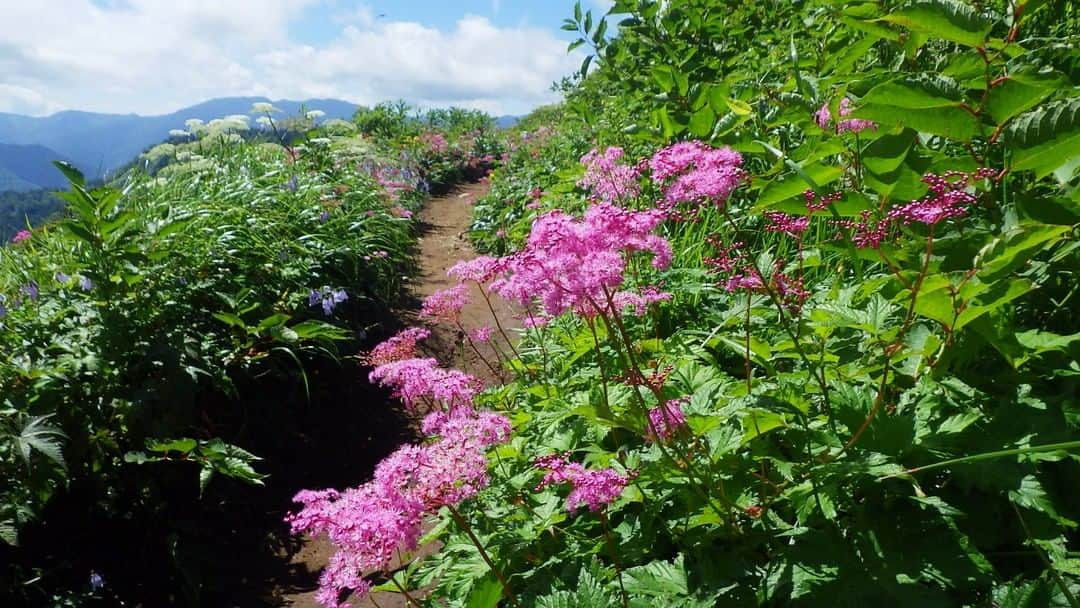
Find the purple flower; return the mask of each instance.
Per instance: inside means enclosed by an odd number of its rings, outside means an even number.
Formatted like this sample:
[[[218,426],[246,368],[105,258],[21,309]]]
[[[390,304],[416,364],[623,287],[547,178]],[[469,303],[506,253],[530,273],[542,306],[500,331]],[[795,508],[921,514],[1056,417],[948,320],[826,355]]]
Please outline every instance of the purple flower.
[[[330,212],[325,210],[320,213],[319,218],[319,222],[323,223],[327,222],[330,218]]]
[[[26,284],[21,287],[21,292],[25,295],[32,301],[36,301],[39,296],[39,287],[36,281],[31,280],[30,282]]]
[[[0,293],[0,319],[6,317],[7,313],[7,309],[4,303],[6,302],[6,296]]]
[[[68,283],[71,277],[63,272],[57,272],[54,276],[55,280],[60,284],[64,284]]]
[[[311,290],[309,297],[309,306],[315,306],[321,304],[325,316],[331,316],[336,305],[348,299],[348,296],[344,289],[339,289],[333,290],[325,286],[320,290]]]
[[[100,574],[95,571],[91,571],[89,579],[89,583],[93,591],[97,591],[105,587],[105,583],[104,579]]]
[[[25,241],[31,238],[32,234],[27,230],[21,230],[12,237],[11,242],[15,244]]]
[[[291,192],[296,192],[298,188],[297,178],[293,175],[287,183],[283,185],[283,188]]]
[[[85,276],[81,276],[78,283],[80,288],[85,292],[90,292],[93,288],[93,283],[90,278]]]

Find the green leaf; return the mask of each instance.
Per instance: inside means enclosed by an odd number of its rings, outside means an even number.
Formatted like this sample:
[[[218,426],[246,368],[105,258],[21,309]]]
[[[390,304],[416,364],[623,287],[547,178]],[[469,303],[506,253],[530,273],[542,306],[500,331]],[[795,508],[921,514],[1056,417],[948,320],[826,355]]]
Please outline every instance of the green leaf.
[[[495,577],[488,575],[473,585],[466,603],[466,608],[496,608],[502,596],[503,590],[503,586]]]
[[[1013,170],[1033,170],[1039,179],[1053,172],[1060,167],[1080,156],[1080,97],[1051,103],[1018,116],[1004,131],[1004,140],[1011,152],[1009,159]]]
[[[978,273],[980,280],[988,282],[1003,279],[1036,255],[1052,246],[1071,231],[1070,227],[1044,224],[1021,224],[1018,228],[996,238],[980,252],[982,263]]]
[[[650,72],[653,79],[660,87],[662,91],[670,93],[675,87],[674,71],[670,66],[662,65],[652,67]]]
[[[69,163],[64,161],[53,161],[53,165],[62,172],[66,179],[74,186],[83,187],[85,186],[85,178],[81,171]]]
[[[853,112],[853,116],[870,119],[885,125],[907,127],[924,132],[968,142],[977,132],[979,124],[975,116],[963,107],[963,94],[955,82],[945,76],[924,74],[917,76],[903,76],[880,84],[871,89],[863,98],[859,108]]]
[[[226,312],[219,312],[215,313],[212,313],[212,317],[230,326],[243,328],[247,327],[246,323],[238,316],[234,314]]]
[[[14,442],[27,467],[31,466],[31,453],[37,451],[56,463],[62,468],[66,468],[66,463],[62,453],[63,441],[68,438],[58,427],[50,425],[47,421],[52,415],[36,416],[31,416],[20,414],[15,424]]]
[[[147,449],[157,452],[167,452],[174,451],[184,453],[189,453],[198,446],[197,440],[190,438],[177,439],[177,440],[154,442],[148,444]]]
[[[968,5],[958,0],[917,0],[908,3],[882,19],[888,22],[899,24],[912,30],[972,47],[982,46],[993,25],[989,20],[985,18]]]
[[[691,115],[689,127],[691,133],[697,137],[701,138],[705,138],[712,132],[714,124],[716,120],[716,116],[712,109],[707,104],[698,111]]]
[[[991,88],[987,100],[987,108],[995,122],[1003,124],[1015,116],[1036,106],[1050,95],[1067,84],[1063,75],[1057,72],[1041,72],[1029,67],[1009,74],[1003,82]]]
[[[838,179],[843,175],[843,168],[836,166],[814,162],[800,168],[800,172],[779,177],[768,183],[763,189],[753,210],[758,211],[772,206],[782,201],[802,195],[807,189],[817,189]]]

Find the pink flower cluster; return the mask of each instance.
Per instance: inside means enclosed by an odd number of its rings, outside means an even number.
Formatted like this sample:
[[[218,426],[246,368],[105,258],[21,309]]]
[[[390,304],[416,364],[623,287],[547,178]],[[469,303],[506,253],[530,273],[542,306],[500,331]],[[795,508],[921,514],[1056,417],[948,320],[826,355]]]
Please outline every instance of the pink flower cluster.
[[[779,212],[767,212],[763,215],[768,222],[765,227],[766,231],[785,233],[793,237],[798,238],[804,233],[809,226],[809,222],[810,218],[806,216],[794,216]]]
[[[589,208],[581,220],[558,210],[542,215],[534,222],[532,231],[523,249],[501,260],[497,265],[504,274],[490,286],[503,297],[527,307],[537,299],[548,316],[556,316],[570,310],[589,317],[609,310],[608,295],[613,296],[623,283],[626,264],[625,256],[634,252],[651,252],[653,268],[664,269],[670,264],[672,257],[671,245],[663,238],[651,232],[664,220],[664,214],[658,210],[634,211],[620,208],[608,203],[599,203]]]
[[[488,256],[479,256],[472,259],[458,262],[447,271],[448,276],[456,277],[460,282],[471,281],[483,284],[492,280],[502,271],[505,265],[502,260]]]
[[[619,164],[624,155],[623,148],[613,146],[608,148],[602,153],[595,149],[584,155],[580,161],[587,167],[583,178],[578,182],[578,186],[590,190],[599,200],[610,203],[614,203],[636,197],[640,193],[639,172],[636,167]]]
[[[417,352],[417,343],[431,336],[430,331],[424,328],[412,327],[400,332],[376,346],[362,359],[365,364],[376,367],[400,360],[414,358]]]
[[[664,186],[665,204],[669,210],[681,202],[698,202],[710,200],[717,205],[724,203],[744,177],[741,154],[729,148],[714,148],[700,141],[679,142],[655,153],[648,162],[653,181]]]
[[[859,220],[834,220],[833,224],[852,231],[851,241],[859,248],[879,248],[892,232],[892,227],[899,223],[905,225],[915,222],[933,226],[945,220],[965,217],[971,207],[977,203],[977,197],[967,190],[979,179],[996,179],[997,175],[993,169],[981,168],[973,172],[949,171],[943,175],[927,174],[921,180],[930,187],[927,195],[916,201],[891,208],[882,219],[876,220],[870,211],[862,211]]]
[[[929,186],[929,192],[924,198],[890,210],[888,215],[890,219],[906,224],[917,222],[929,225],[934,225],[946,219],[964,217],[967,213],[969,208],[977,203],[977,198],[966,189],[976,180],[995,177],[995,171],[984,168],[971,173],[959,171],[950,171],[943,175],[929,174],[923,176],[922,181]]]
[[[32,234],[30,231],[24,229],[19,231],[11,238],[11,242],[15,244],[23,242],[31,238]]]
[[[811,213],[825,210],[829,205],[838,201],[843,197],[843,192],[837,192],[819,197],[813,189],[807,189],[803,194],[807,208]]]
[[[596,470],[586,469],[582,464],[568,461],[568,454],[556,454],[537,458],[534,464],[539,468],[548,470],[536,488],[537,492],[553,484],[570,483],[571,491],[567,497],[566,506],[568,511],[573,512],[585,505],[590,511],[598,512],[618,498],[630,480],[631,476],[621,474],[611,468]]]
[[[423,302],[420,315],[435,322],[457,323],[460,319],[461,311],[469,303],[469,286],[460,282],[457,286],[437,291],[428,296]]]
[[[428,132],[421,135],[420,138],[421,143],[434,152],[439,153],[445,152],[449,146],[448,142],[442,134],[435,132]]]
[[[877,128],[877,124],[871,121],[862,119],[848,119],[839,121],[836,126],[836,133],[842,133],[849,132],[854,133],[858,133],[862,131]],[[828,102],[815,113],[815,119],[818,125],[823,129],[828,129],[830,124],[834,121]],[[852,113],[851,101],[846,97],[841,99],[838,111],[840,117],[845,117]]]
[[[689,398],[682,398],[667,401],[663,404],[649,410],[648,415],[650,424],[645,434],[650,441],[668,441],[687,428],[687,421],[681,406],[689,402]]]
[[[341,492],[331,490],[299,492],[293,499],[303,507],[285,518],[295,533],[325,534],[338,549],[321,575],[316,600],[325,607],[338,608],[350,606],[340,597],[347,591],[360,599],[370,591],[371,584],[362,577],[365,572],[386,570],[398,552],[416,550],[424,518],[446,505],[454,505],[474,496],[489,483],[485,449],[508,440],[511,429],[509,420],[493,412],[479,412],[467,407],[458,407],[448,413],[436,412],[424,418],[423,429],[437,437],[429,443],[403,446],[382,461],[376,468],[373,480],[358,487]]]
[[[664,301],[670,301],[672,297],[672,293],[662,292],[652,286],[648,286],[643,288],[638,292],[625,291],[616,293],[613,297],[614,308],[618,311],[622,311],[628,308],[630,308],[635,316],[641,316],[645,314],[651,304]]]
[[[473,397],[482,389],[481,382],[476,378],[459,370],[440,368],[434,358],[411,358],[386,363],[374,368],[369,375],[369,379],[384,386],[392,387],[395,391],[394,396],[400,398],[406,407],[415,408],[420,401],[427,399],[448,409],[472,405]]]

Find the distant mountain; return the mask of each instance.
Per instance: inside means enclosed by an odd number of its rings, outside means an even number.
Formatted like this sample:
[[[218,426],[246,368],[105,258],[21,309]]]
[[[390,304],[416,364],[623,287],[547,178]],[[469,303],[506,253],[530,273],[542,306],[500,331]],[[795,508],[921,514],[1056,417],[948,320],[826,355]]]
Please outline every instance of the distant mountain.
[[[164,115],[150,116],[90,113],[78,111],[64,111],[45,117],[31,117],[0,112],[0,143],[43,146],[67,158],[89,176],[100,177],[123,166],[148,147],[167,139],[170,129],[183,129],[186,119],[196,118],[205,121],[233,114],[248,114],[254,102],[269,102],[282,111],[282,116],[298,115],[300,108],[325,111],[326,119],[336,118],[350,119],[357,107],[354,103],[333,99],[312,99],[303,101],[271,100],[264,97],[235,97],[214,99]],[[5,172],[6,165],[0,163],[0,190],[4,190],[3,183],[8,172],[18,179],[8,176],[7,180],[17,186],[21,182],[37,183],[10,169]],[[33,172],[55,171],[47,162],[43,165],[35,161]]]
[[[38,189],[66,189],[67,183],[61,172],[52,165],[53,161],[60,160],[71,162],[67,157],[49,148],[39,145],[0,144],[0,191],[24,191]]]
[[[520,116],[504,115],[496,118],[495,121],[497,127],[502,128],[509,128],[515,126],[520,120]]]

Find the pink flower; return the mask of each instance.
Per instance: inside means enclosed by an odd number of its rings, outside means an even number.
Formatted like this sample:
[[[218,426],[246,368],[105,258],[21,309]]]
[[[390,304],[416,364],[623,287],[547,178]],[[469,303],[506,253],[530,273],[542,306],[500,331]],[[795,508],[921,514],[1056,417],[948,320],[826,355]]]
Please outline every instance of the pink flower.
[[[647,311],[649,305],[658,302],[671,300],[672,294],[664,292],[660,292],[657,288],[649,286],[642,289],[639,293],[624,291],[616,293],[613,297],[613,302],[616,309],[620,311],[624,310],[629,307],[633,309],[634,315],[639,316],[644,315]]]
[[[438,411],[430,413],[423,419],[421,428],[426,435],[439,436],[446,440],[454,442],[475,442],[482,447],[486,447],[507,442],[512,428],[510,421],[505,416],[489,411],[478,411],[468,407],[458,407],[446,412]]]
[[[569,310],[585,315],[594,315],[607,308],[607,294],[614,294],[622,284],[627,254],[642,251],[653,253],[652,265],[658,269],[667,268],[672,258],[670,243],[651,232],[663,219],[663,213],[657,210],[641,211],[626,210],[607,203],[599,203],[589,208],[582,219],[578,220],[561,211],[552,211],[537,218],[524,248],[515,254],[503,259],[505,276],[492,283],[492,289],[504,297],[527,307],[537,299],[548,316],[557,316]]]
[[[646,430],[646,437],[652,441],[667,441],[683,430],[687,428],[687,420],[680,406],[688,402],[690,398],[683,398],[668,401],[664,404],[651,409],[648,413],[650,425]]]
[[[737,274],[728,279],[724,286],[727,291],[732,292],[743,290],[754,292],[764,290],[764,284],[759,274],[755,271],[748,271],[743,273]]]
[[[956,171],[947,173],[943,176],[928,174],[921,179],[931,188],[929,192],[924,198],[890,210],[887,218],[907,224],[917,222],[929,225],[934,225],[946,219],[964,217],[967,213],[969,208],[977,203],[977,198],[966,190],[973,180],[988,176],[986,169],[970,173]]]
[[[539,491],[550,485],[561,483],[570,483],[572,489],[567,498],[566,507],[572,513],[582,506],[587,506],[590,511],[598,512],[618,498],[631,478],[612,469],[589,470],[579,463],[569,462],[566,454],[541,457],[535,460],[536,467],[549,469],[536,489]]]
[[[681,142],[660,150],[649,160],[653,181],[659,184],[667,184],[664,190],[665,203],[669,208],[683,202],[697,202],[709,199],[718,205],[724,203],[737,186],[745,173],[741,170],[742,156],[728,147],[716,149],[700,141]]]
[[[461,312],[464,307],[469,301],[469,287],[464,284],[459,284],[454,287],[434,292],[424,300],[420,314],[423,317],[436,321],[455,323],[459,321]]]
[[[482,343],[489,341],[495,332],[495,328],[488,326],[481,326],[469,332],[469,337],[473,342]]]
[[[400,398],[406,407],[414,409],[420,400],[429,398],[449,409],[454,407],[471,405],[473,398],[480,390],[481,384],[478,379],[458,370],[449,370],[438,367],[437,360],[430,358],[393,361],[377,367],[369,373],[369,380],[395,389],[395,396]]]
[[[481,283],[485,283],[491,280],[502,270],[503,264],[501,260],[487,256],[479,256],[469,260],[464,260],[457,263],[448,270],[447,275],[455,277],[460,281],[475,281]]]
[[[422,518],[422,503],[398,493],[383,492],[377,484],[365,484],[341,493],[331,490],[317,492],[305,490],[297,494],[293,501],[303,504],[302,510],[285,517],[295,533],[303,532],[313,536],[324,534],[339,548],[320,578],[320,589],[316,599],[325,606],[336,608],[345,605],[337,601],[341,593],[348,590],[361,597],[370,590],[370,584],[361,578],[361,573],[368,570],[385,570],[398,550],[415,550],[421,532]]]
[[[30,231],[24,229],[19,231],[11,238],[11,242],[15,244],[23,242],[31,238],[32,234]]]
[[[365,364],[374,367],[397,361],[416,357],[417,342],[430,337],[430,331],[423,328],[413,327],[402,331],[374,347],[363,360]]]
[[[608,148],[602,153],[595,149],[583,156],[580,161],[586,166],[586,172],[582,179],[578,182],[578,186],[590,190],[601,201],[613,203],[635,197],[640,193],[639,174],[635,167],[619,164],[624,154],[623,148],[613,146]]]
[[[779,232],[785,233],[797,238],[808,228],[810,218],[805,216],[793,216],[780,212],[767,212],[764,215],[768,223],[765,227],[766,231]]]
[[[877,124],[869,120],[857,119],[839,120],[836,129],[836,133],[843,133],[847,132],[858,133],[862,131],[877,128]],[[825,103],[815,114],[815,119],[818,125],[823,129],[827,129],[833,118],[828,103]],[[851,101],[846,97],[841,100],[838,110],[840,117],[849,116],[853,111],[851,105]]]

